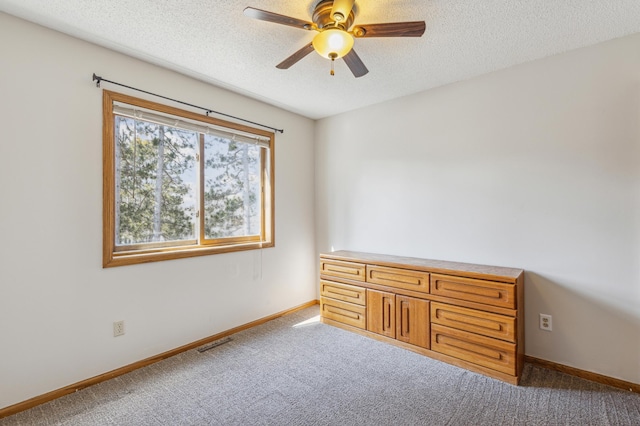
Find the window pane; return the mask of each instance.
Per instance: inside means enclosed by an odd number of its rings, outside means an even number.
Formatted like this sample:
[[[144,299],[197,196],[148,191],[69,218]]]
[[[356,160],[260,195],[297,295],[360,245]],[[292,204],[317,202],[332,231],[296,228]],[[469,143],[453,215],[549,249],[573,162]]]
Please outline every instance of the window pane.
[[[115,120],[116,138],[116,191],[116,245],[124,245],[173,241],[192,240],[196,238],[195,216],[196,208],[196,158],[197,134],[163,125],[116,116]]]
[[[204,146],[204,214],[205,238],[209,239],[260,235],[261,231],[260,150],[258,146],[210,135],[205,135]]]

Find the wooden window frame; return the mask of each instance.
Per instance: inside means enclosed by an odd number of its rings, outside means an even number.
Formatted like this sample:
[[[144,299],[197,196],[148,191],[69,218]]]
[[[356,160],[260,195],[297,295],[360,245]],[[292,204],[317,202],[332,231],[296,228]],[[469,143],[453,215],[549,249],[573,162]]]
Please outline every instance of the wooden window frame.
[[[231,252],[275,247],[275,141],[274,134],[268,131],[210,117],[162,104],[103,89],[103,268],[112,267]],[[131,246],[116,246],[115,239],[116,208],[115,203],[115,124],[113,108],[114,101],[161,113],[224,128],[228,131],[234,131],[256,135],[268,138],[269,149],[261,157],[261,234],[257,236],[235,237],[205,240],[203,227],[199,226],[200,232],[196,240],[183,241],[173,244],[162,243],[138,244]],[[204,180],[204,170],[200,168],[199,172],[200,186]],[[202,212],[204,202],[199,195],[199,204],[198,208]],[[198,220],[203,221],[204,214],[200,214]]]

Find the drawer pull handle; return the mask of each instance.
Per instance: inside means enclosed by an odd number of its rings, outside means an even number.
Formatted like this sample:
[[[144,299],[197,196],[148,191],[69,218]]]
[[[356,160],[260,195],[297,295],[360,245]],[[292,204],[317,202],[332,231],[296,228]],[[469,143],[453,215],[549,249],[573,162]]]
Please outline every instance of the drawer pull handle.
[[[439,335],[436,339],[438,343],[471,353],[487,358],[498,360],[502,360],[503,358],[502,354],[495,350],[485,347],[480,346],[460,340],[446,336]]]
[[[327,312],[358,320],[360,319],[360,315],[356,313],[329,306],[326,306],[325,309]]]
[[[385,326],[385,330],[389,330],[391,327],[391,304],[390,299],[386,298],[384,299],[385,307],[385,322],[384,320]]]
[[[325,267],[325,271],[338,273],[345,274],[356,275],[354,276],[360,275],[360,271],[356,269],[347,268],[333,265],[326,265]]]
[[[436,314],[437,318],[454,322],[466,324],[494,331],[502,331],[503,329],[502,324],[496,322],[462,314],[455,313],[443,311],[438,310]]]
[[[353,291],[347,290],[337,290],[334,288],[330,288],[326,290],[327,295],[333,294],[343,296],[345,296],[358,299],[359,298],[360,298],[361,293]]]
[[[474,287],[467,285],[459,285],[455,283],[442,282],[436,287],[440,290],[445,291],[449,291],[454,293],[458,293],[469,294],[484,297],[496,299],[500,299],[503,297],[501,292],[499,290],[480,288],[482,287]]]
[[[401,312],[402,316],[402,334],[404,337],[408,337],[410,332],[409,327],[409,308],[408,304],[403,302],[402,304],[402,308]]]
[[[380,272],[372,271],[371,274],[371,278],[388,281],[389,282],[394,282],[415,285],[419,286],[421,283],[421,279],[411,276],[402,276],[394,274],[389,274]]]

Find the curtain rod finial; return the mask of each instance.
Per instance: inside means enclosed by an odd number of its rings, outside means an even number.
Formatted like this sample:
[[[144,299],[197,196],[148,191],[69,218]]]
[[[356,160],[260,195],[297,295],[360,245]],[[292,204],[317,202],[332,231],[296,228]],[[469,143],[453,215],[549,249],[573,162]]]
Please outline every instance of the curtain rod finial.
[[[99,75],[98,77],[94,72],[93,75],[92,80],[95,81],[96,81],[96,87],[100,87],[100,83],[102,79]]]

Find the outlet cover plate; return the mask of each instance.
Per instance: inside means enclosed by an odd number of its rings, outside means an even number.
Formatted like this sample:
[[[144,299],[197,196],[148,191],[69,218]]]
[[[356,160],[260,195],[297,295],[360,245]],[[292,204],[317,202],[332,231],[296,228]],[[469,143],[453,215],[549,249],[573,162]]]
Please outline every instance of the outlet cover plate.
[[[114,337],[120,336],[125,334],[125,328],[124,321],[117,321],[113,323],[113,333]]]
[[[553,328],[552,323],[552,316],[548,314],[541,314],[543,313],[539,314],[539,328],[542,330],[551,332]]]

